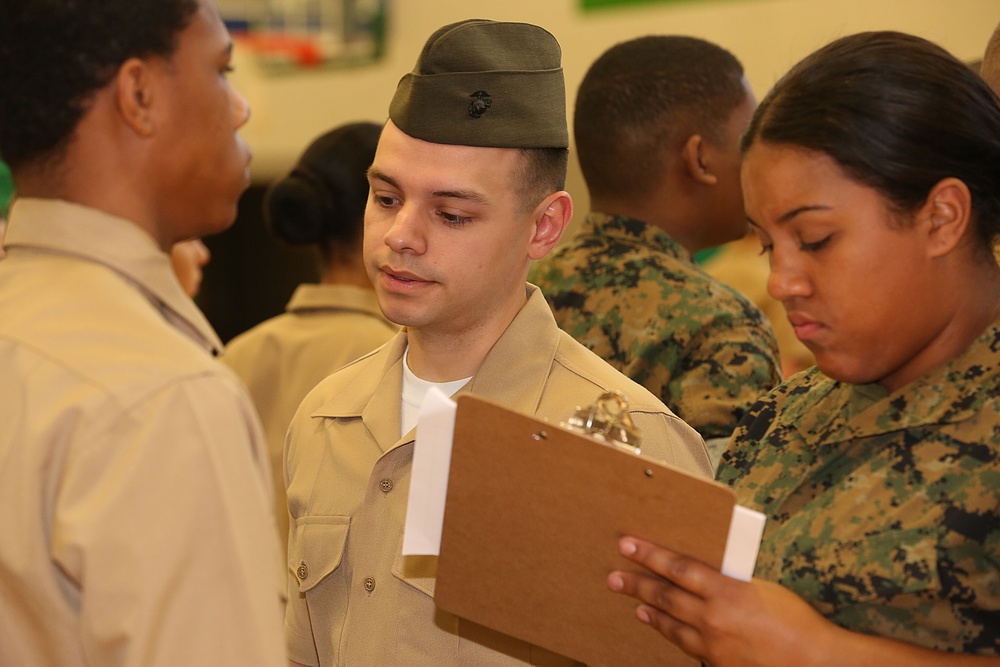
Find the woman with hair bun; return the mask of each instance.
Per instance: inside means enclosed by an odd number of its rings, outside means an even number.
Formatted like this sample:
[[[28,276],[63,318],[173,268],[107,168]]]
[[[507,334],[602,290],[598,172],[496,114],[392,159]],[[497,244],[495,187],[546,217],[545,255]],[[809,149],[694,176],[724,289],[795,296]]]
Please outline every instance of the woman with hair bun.
[[[362,260],[364,213],[369,191],[367,171],[373,159],[382,126],[373,123],[361,122],[341,126],[318,137],[305,151],[290,174],[270,186],[264,198],[264,217],[274,235],[291,244],[316,246],[320,260],[320,284],[300,284],[286,307],[286,312],[261,323],[231,340],[222,359],[244,380],[261,417],[270,450],[275,494],[277,524],[282,541],[287,540],[288,520],[282,470],[284,437],[294,412],[307,393],[325,376],[384,343],[399,330],[382,315]]]
[[[700,563],[631,537],[621,539],[620,552],[650,572],[611,572],[608,586],[641,601],[636,614],[685,651],[714,667],[753,665],[947,666],[1000,664],[1000,290],[1000,272],[992,253],[1000,228],[1000,100],[971,69],[925,39],[881,31],[845,37],[807,57],[778,82],[759,107],[744,138],[742,176],[746,211],[771,261],[769,292],[783,304],[797,335],[815,355],[817,367],[794,376],[759,401],[740,424],[719,467],[718,479],[732,485],[741,504],[764,512],[767,521],[753,581],[734,581]]]

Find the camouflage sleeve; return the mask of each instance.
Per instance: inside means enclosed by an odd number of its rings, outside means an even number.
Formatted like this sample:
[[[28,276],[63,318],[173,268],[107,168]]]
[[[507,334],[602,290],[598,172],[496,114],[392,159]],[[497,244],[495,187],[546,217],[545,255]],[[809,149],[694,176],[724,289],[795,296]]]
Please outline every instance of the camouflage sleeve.
[[[663,253],[647,254],[624,242],[620,247],[605,240],[582,240],[562,249],[555,255],[531,266],[528,279],[541,288],[560,327],[620,371],[649,390],[706,439],[728,438],[750,404],[782,380],[775,336],[762,311],[732,289],[713,282],[681,260]]]
[[[642,351],[648,357],[642,361],[649,375],[641,382],[662,398],[680,417],[693,426],[707,439],[729,437],[752,404],[779,383],[781,376],[776,344],[773,333],[759,312],[747,312],[745,318],[722,314],[691,326],[695,333],[679,351],[682,340],[668,340]]]
[[[723,453],[716,474],[717,480],[731,486],[749,472],[755,460],[763,451],[762,440],[773,424],[776,416],[775,398],[772,393],[761,398],[749,408],[740,421],[734,432],[727,449]]]

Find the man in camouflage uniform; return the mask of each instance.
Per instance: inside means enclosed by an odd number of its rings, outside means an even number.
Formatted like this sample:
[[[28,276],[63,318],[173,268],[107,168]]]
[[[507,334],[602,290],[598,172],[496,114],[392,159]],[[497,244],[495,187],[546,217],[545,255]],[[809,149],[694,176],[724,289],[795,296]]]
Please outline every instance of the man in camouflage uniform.
[[[542,288],[561,328],[656,395],[707,439],[724,444],[751,403],[781,380],[774,335],[762,312],[741,294],[705,274],[691,259],[692,252],[741,237],[747,231],[740,189],[738,139],[757,105],[736,58],[716,45],[690,37],[650,36],[615,45],[594,63],[581,84],[576,101],[574,127],[577,148],[593,211],[566,245],[533,266],[528,279]]]
[[[995,323],[962,354],[891,395],[877,384],[855,385],[834,381],[814,369],[795,377],[756,406],[734,435],[734,447],[724,454],[718,477],[735,488],[740,503],[763,511],[768,516],[755,577],[776,581],[800,595],[831,621],[853,631],[893,638],[940,650],[990,654],[1000,653],[1000,588],[996,558],[1000,545],[997,481],[1000,477],[1000,457],[995,442],[1000,403],[997,388],[1000,384],[1000,324]]]

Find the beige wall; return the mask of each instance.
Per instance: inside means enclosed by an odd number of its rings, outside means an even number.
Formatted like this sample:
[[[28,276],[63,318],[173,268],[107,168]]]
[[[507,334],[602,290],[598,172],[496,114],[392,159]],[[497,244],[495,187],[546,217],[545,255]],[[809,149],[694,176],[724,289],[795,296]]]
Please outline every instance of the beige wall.
[[[577,84],[594,58],[614,43],[646,34],[659,33],[689,34],[711,40],[729,49],[742,61],[756,94],[761,97],[789,66],[813,50],[839,36],[865,30],[888,29],[908,32],[933,40],[965,61],[979,58],[994,27],[1000,22],[1000,0],[697,0],[668,2],[624,9],[582,13],[578,0],[391,0],[387,53],[379,63],[354,70],[305,72],[279,76],[266,75],[256,68],[252,58],[237,46],[236,70],[232,79],[252,103],[253,116],[244,133],[255,152],[254,177],[262,182],[284,173],[311,138],[339,123],[362,119],[383,120],[398,79],[411,68],[426,37],[441,25],[468,17],[535,22],[551,31],[562,45],[570,109]],[[572,159],[569,188],[581,213],[587,204],[578,169]]]

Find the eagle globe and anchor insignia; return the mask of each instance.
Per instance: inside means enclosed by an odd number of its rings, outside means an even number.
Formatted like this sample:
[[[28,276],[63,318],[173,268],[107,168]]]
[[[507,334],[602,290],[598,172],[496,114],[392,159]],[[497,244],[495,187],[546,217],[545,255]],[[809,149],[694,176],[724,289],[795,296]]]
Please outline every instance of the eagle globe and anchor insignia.
[[[468,112],[471,118],[480,118],[492,105],[492,97],[485,91],[480,90],[475,92],[470,95],[471,100],[469,104]]]

